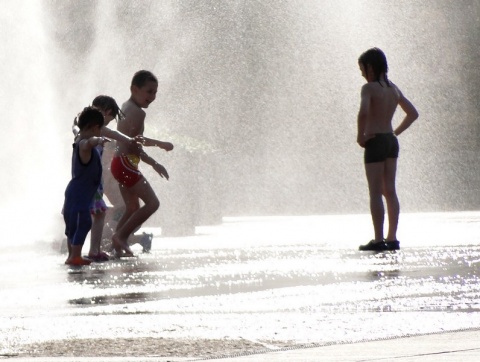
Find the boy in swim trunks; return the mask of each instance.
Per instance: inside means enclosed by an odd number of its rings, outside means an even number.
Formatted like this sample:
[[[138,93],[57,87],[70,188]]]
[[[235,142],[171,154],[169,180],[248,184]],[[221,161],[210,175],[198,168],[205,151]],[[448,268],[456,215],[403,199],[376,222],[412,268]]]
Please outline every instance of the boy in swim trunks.
[[[123,255],[132,256],[133,254],[127,242],[128,238],[159,208],[160,203],[151,186],[139,170],[138,165],[141,160],[151,166],[163,178],[168,180],[169,176],[165,168],[144,152],[141,145],[129,143],[118,143],[111,165],[111,173],[118,182],[121,194],[125,204],[125,211],[118,223],[116,230],[112,237],[112,242],[116,252],[119,256]],[[147,108],[155,100],[158,86],[157,78],[150,71],[142,70],[135,73],[131,83],[131,97],[121,106],[125,117],[118,121],[117,130],[126,135],[132,137],[143,134],[146,115],[142,108]],[[173,150],[173,144],[145,137],[143,138],[143,146],[156,146],[168,151]],[[140,199],[145,205],[140,206]]]
[[[358,250],[398,250],[400,246],[396,235],[398,223],[400,208],[395,186],[397,163],[399,148],[397,137],[411,125],[418,117],[418,112],[410,101],[405,97],[397,86],[388,80],[387,75],[388,69],[387,60],[383,52],[377,48],[372,48],[361,55],[358,62],[362,75],[368,82],[361,88],[361,102],[358,117],[358,128],[357,143],[364,148],[364,159],[366,175],[369,189],[370,207],[374,229],[375,238],[368,243],[360,246]],[[406,114],[403,120],[395,130],[393,130],[392,121],[394,113],[398,104]],[[385,212],[382,196],[386,201],[389,226],[387,238],[384,239],[383,229]]]

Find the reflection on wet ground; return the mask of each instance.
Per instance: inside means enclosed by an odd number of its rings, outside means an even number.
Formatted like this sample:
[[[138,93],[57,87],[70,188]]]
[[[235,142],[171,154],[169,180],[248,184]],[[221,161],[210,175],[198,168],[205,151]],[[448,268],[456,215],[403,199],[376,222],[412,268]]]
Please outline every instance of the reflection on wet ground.
[[[12,252],[1,257],[0,276],[4,278],[0,292],[0,344],[8,352],[24,343],[69,338],[159,337],[166,338],[221,338],[288,343],[321,343],[381,338],[475,327],[480,326],[480,248],[479,213],[433,216],[422,220],[422,226],[428,225],[430,232],[447,227],[451,234],[466,233],[457,239],[436,237],[436,241],[416,246],[414,242],[402,244],[402,251],[375,253],[357,251],[358,243],[353,233],[343,243],[333,236],[348,216],[327,217],[237,220],[203,230],[202,236],[177,238],[155,238],[152,253],[78,268],[63,266],[64,257],[57,254]],[[367,219],[359,216],[354,219],[360,229]],[[415,226],[419,218],[407,219],[403,222]],[[11,271],[20,269],[25,272],[14,275]]]
[[[86,306],[137,303],[167,299],[208,296],[222,294],[247,293],[291,287],[308,286],[317,287],[320,292],[324,286],[351,285],[353,294],[359,283],[374,283],[376,290],[384,290],[385,297],[393,298],[388,307],[388,311],[406,311],[445,310],[468,311],[478,310],[479,301],[472,297],[480,294],[480,247],[448,247],[404,249],[400,252],[364,253],[348,250],[325,250],[320,246],[306,245],[297,247],[284,246],[261,247],[248,250],[228,249],[208,250],[198,249],[191,251],[154,250],[151,254],[143,254],[138,257],[94,265],[88,268],[67,270],[68,282],[91,288],[95,292],[93,296],[70,299],[67,303]],[[335,303],[335,308],[341,310],[379,310],[371,305],[379,302],[374,295],[365,294],[352,305]],[[326,303],[317,306],[318,310],[325,306],[332,311],[333,305]]]

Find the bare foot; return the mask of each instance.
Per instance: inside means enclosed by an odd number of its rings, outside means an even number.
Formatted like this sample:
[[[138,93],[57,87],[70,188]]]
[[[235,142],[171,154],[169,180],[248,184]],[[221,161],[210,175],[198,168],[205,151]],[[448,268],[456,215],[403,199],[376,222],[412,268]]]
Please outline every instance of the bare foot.
[[[116,253],[119,256],[125,256],[130,257],[134,256],[134,255],[127,242],[123,240],[121,240],[115,233],[112,237],[112,243]]]

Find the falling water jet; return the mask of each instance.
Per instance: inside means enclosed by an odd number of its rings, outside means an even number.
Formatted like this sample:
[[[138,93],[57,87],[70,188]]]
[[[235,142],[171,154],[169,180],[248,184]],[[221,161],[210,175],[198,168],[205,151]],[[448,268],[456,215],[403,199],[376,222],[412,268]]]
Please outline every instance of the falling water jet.
[[[75,2],[54,1],[32,5],[28,2],[7,2],[1,15],[5,30],[2,35],[5,86],[1,99],[6,113],[2,120],[1,144],[12,154],[4,153],[1,159],[3,165],[15,164],[7,173],[2,173],[1,217],[13,226],[5,240],[17,239],[19,226],[29,225],[30,238],[43,237],[45,227],[57,219],[56,230],[63,230],[60,214],[64,187],[68,181],[71,136],[70,124],[74,114],[100,93],[111,94],[120,103],[127,99],[130,78],[137,69],[148,68],[158,75],[160,82],[158,99],[148,110],[146,133],[173,141],[180,151],[169,155],[152,150],[152,155],[165,164],[172,176],[170,183],[154,182],[162,201],[162,209],[150,221],[150,226],[162,225],[169,215],[187,215],[186,219],[201,223],[213,210],[215,215],[368,213],[367,195],[360,150],[355,143],[355,118],[362,81],[356,63],[358,55],[373,44],[384,49],[389,59],[391,77],[415,103],[423,116],[401,140],[402,149],[398,182],[403,211],[433,211],[475,209],[478,205],[480,177],[474,167],[478,146],[477,107],[479,71],[473,66],[480,57],[475,41],[479,34],[476,25],[479,9],[477,3],[443,1],[405,2],[389,8],[380,0],[352,2],[346,1],[266,4],[258,1],[185,3],[121,3],[110,1]],[[215,156],[190,147],[192,139],[216,151]],[[186,197],[185,190],[200,173],[199,186]],[[189,157],[194,160],[194,172],[187,166]],[[157,180],[157,176],[146,170],[148,179]]]
[[[55,80],[53,76],[57,57],[55,44],[51,40],[45,25],[48,16],[41,2],[21,2],[10,0],[2,4],[0,18],[2,25],[1,41],[3,49],[0,53],[3,68],[2,77],[4,86],[1,91],[0,99],[2,111],[0,141],[3,151],[0,156],[0,163],[4,169],[0,174],[0,217],[3,223],[1,246],[16,245],[52,237],[61,225],[60,212],[63,198],[64,178],[68,173],[68,169],[64,167],[68,160],[63,151],[68,143],[64,130],[60,125],[59,118],[64,117],[67,110],[62,108],[62,100],[55,96]]]

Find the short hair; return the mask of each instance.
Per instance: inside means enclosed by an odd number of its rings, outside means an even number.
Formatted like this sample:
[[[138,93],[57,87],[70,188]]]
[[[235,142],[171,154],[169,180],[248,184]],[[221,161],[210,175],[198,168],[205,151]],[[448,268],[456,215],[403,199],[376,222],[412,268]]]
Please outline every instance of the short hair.
[[[148,81],[152,81],[158,84],[158,81],[156,77],[152,72],[145,70],[141,70],[137,72],[133,76],[132,80],[131,85],[140,88],[145,85]]]
[[[120,120],[120,119],[124,118],[124,115],[114,98],[111,97],[106,95],[99,95],[93,100],[92,105],[102,111],[111,111],[111,115],[116,119]]]
[[[380,75],[384,72],[386,84],[390,85],[387,77],[388,69],[388,65],[386,57],[384,53],[381,49],[375,47],[370,49],[365,52],[359,57],[358,62],[362,64],[366,70],[369,64],[372,68],[376,81],[380,81]]]
[[[85,107],[78,117],[78,126],[80,130],[87,129],[96,126],[102,127],[104,124],[104,119],[103,115],[100,110],[93,106]]]

